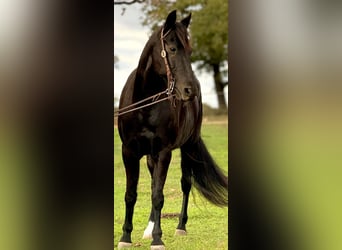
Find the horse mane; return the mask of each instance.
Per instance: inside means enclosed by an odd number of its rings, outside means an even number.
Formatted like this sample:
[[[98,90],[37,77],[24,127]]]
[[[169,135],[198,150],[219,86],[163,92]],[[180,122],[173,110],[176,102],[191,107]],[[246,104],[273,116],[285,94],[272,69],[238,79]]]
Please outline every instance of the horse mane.
[[[137,73],[136,77],[143,77],[144,74],[147,68],[147,66],[150,56],[152,53],[153,48],[155,40],[156,39],[152,36],[155,36],[155,34],[153,34],[148,41],[145,46],[140,57],[140,58],[137,69]]]

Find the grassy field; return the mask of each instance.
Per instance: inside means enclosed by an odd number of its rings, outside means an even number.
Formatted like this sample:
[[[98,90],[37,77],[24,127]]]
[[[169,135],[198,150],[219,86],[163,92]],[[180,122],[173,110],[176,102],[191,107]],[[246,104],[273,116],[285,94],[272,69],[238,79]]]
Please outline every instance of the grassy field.
[[[187,250],[222,249],[228,249],[228,209],[216,207],[212,205],[199,195],[194,189],[190,197],[188,211],[187,236],[174,236],[175,230],[178,223],[178,217],[162,218],[161,224],[163,232],[162,238],[168,250]],[[150,191],[150,187],[151,179],[147,169],[145,156],[141,161],[139,185],[138,186],[138,198],[135,208],[133,220],[133,227],[132,238],[134,249],[150,249],[151,240],[142,239],[144,230],[147,225],[149,214],[151,208]],[[114,134],[114,241],[115,250],[121,236],[124,217],[125,207],[124,203],[125,183],[125,175],[124,168],[121,156],[121,142],[116,128]],[[228,124],[207,124],[202,126],[202,137],[212,155],[220,167],[228,174]],[[179,213],[181,209],[182,195],[180,184],[181,171],[180,168],[180,157],[179,150],[174,150],[173,155],[164,190],[165,201],[162,214],[169,213]]]

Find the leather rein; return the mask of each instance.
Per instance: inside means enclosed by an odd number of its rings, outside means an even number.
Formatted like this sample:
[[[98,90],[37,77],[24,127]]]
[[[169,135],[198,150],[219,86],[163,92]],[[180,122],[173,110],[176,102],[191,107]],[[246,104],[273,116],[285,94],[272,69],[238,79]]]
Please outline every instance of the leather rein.
[[[168,100],[172,101],[175,96],[173,93],[175,84],[175,79],[172,74],[167,58],[167,53],[165,49],[165,47],[164,38],[168,35],[171,30],[170,30],[164,34],[164,30],[162,27],[160,38],[161,45],[162,47],[161,54],[160,54],[164,61],[168,83],[168,87],[167,89],[152,96],[146,98],[135,103],[129,105],[118,110],[114,112],[114,117],[118,117],[119,116],[139,109],[156,104],[163,101]],[[137,107],[134,107],[140,104],[144,103],[149,100],[153,100],[151,102]],[[168,96],[163,98],[159,99],[162,94],[166,94]],[[175,106],[175,104],[173,101],[173,106]]]

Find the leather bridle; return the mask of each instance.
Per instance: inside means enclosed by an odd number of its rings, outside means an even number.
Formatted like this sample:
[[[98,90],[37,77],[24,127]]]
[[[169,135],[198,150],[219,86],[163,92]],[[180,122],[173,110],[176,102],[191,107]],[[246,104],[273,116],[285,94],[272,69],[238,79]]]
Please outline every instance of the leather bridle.
[[[164,30],[162,27],[160,39],[162,48],[161,52],[161,56],[164,60],[165,68],[166,68],[166,72],[168,83],[168,90],[167,94],[170,95],[171,95],[174,89],[175,81],[175,80],[170,69],[167,57],[167,53],[165,49],[165,47],[164,38],[168,35],[171,30],[171,29],[167,32],[164,35]]]
[[[164,34],[164,30],[162,27],[160,38],[161,45],[162,49],[160,54],[164,61],[166,72],[167,77],[168,85],[167,89],[152,96],[146,98],[135,103],[129,105],[118,110],[114,112],[114,117],[116,117],[145,107],[150,106],[155,104],[166,100],[170,100],[173,106],[175,107],[175,103],[174,100],[175,94],[172,94],[174,90],[175,84],[175,79],[172,74],[168,61],[167,57],[167,53],[165,49],[165,45],[164,40],[171,30],[171,29]],[[151,99],[153,100],[149,103],[145,104],[141,106],[135,107],[136,106],[145,102]],[[162,94],[166,94],[168,96],[161,99],[159,99]]]

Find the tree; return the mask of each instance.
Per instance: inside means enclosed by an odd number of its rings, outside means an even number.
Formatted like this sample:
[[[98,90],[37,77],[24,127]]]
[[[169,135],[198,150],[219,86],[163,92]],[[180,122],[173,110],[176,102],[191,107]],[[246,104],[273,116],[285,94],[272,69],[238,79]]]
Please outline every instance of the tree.
[[[114,67],[117,68],[117,64],[119,60],[118,56],[114,55]]]
[[[137,3],[142,3],[146,0],[134,0],[122,1],[118,0],[116,1],[114,0],[114,5],[129,5]]]
[[[142,3],[146,1],[144,0],[128,0],[126,1],[114,0],[114,5],[120,5],[125,6],[134,4],[138,3]],[[122,11],[121,15],[125,15],[124,14],[126,10],[126,8],[124,7],[122,7]]]
[[[170,10],[177,9],[179,14],[182,14],[182,18],[192,12],[192,20],[190,28],[190,34],[193,48],[192,61],[197,63],[199,70],[203,69],[208,72],[212,73],[215,85],[219,107],[220,111],[227,112],[227,104],[224,95],[224,87],[228,85],[228,81],[222,80],[228,73],[226,66],[228,57],[228,1],[224,0],[198,0],[194,1],[188,0],[168,1],[146,0],[143,6],[143,12],[147,15],[142,24],[149,26],[154,30],[158,26],[162,24]]]

